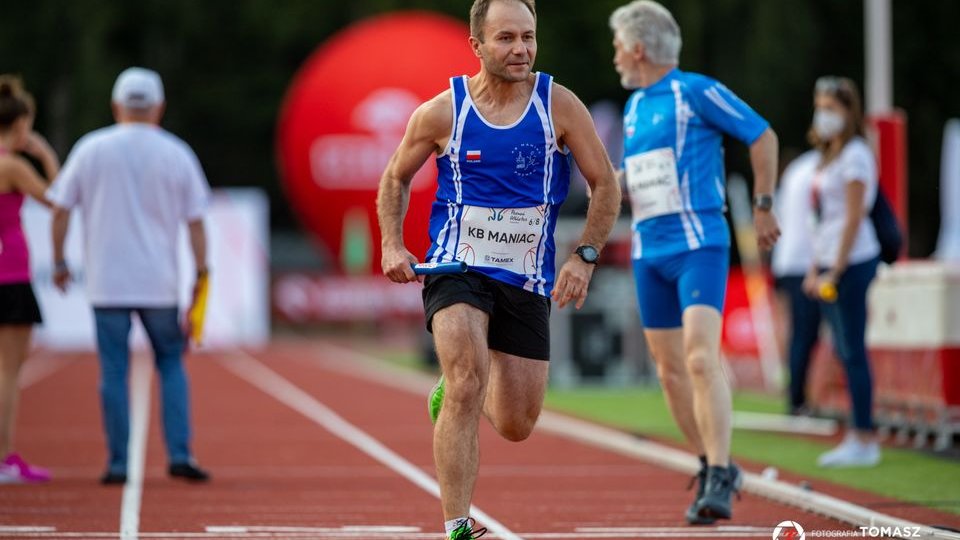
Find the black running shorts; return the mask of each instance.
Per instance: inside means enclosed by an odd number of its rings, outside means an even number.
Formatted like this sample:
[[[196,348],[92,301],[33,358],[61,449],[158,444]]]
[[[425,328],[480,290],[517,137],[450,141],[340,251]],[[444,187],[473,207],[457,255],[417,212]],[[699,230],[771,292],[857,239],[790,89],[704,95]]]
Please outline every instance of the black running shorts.
[[[427,330],[432,332],[432,317],[441,309],[460,303],[466,303],[489,314],[488,345],[490,349],[521,357],[549,361],[549,318],[551,303],[549,298],[498,281],[476,272],[457,274],[429,275],[424,281],[423,295]]]
[[[30,282],[18,283],[0,284],[0,320],[0,324],[21,325],[29,325],[41,323],[42,319],[38,304]]]

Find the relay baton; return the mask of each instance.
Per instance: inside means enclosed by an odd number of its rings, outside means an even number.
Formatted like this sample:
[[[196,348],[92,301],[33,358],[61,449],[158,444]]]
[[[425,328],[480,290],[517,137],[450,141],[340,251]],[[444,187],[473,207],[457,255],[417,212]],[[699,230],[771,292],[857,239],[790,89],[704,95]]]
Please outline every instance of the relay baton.
[[[468,267],[466,263],[462,261],[455,261],[451,262],[431,262],[411,264],[415,274],[420,275],[429,275],[442,274],[461,273],[466,272]]]
[[[202,341],[206,310],[207,300],[209,292],[209,275],[205,272],[198,276],[197,280],[193,303],[190,308],[187,315],[190,322],[191,332],[190,338],[195,344],[200,345]]]
[[[836,301],[838,297],[838,293],[835,284],[831,282],[823,282],[819,287],[818,292],[821,300],[828,303],[832,303]]]

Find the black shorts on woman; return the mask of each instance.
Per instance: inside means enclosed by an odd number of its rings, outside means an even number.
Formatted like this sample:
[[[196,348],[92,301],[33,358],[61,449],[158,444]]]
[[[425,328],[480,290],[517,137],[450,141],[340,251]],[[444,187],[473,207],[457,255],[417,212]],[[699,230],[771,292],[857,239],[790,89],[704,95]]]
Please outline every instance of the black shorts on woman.
[[[0,285],[0,324],[8,325],[30,325],[42,323],[41,313],[32,286],[28,281],[19,283],[4,283]]]
[[[454,304],[465,303],[487,313],[489,317],[488,338],[488,347],[493,350],[525,358],[548,361],[550,343],[549,332],[550,298],[498,281],[478,272],[469,271],[465,273],[426,276],[422,293],[428,331],[432,332],[432,318],[439,311]]]

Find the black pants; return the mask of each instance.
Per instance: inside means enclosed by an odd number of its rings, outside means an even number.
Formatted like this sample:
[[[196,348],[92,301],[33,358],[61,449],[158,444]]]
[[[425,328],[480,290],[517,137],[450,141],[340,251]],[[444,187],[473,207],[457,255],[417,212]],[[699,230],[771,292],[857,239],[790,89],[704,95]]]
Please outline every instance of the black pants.
[[[791,324],[789,335],[788,352],[789,378],[789,409],[795,410],[806,405],[806,397],[805,390],[808,371],[814,347],[817,341],[821,322],[821,310],[819,302],[807,296],[802,289],[804,275],[791,275],[777,278],[776,287],[785,292],[789,300]]]

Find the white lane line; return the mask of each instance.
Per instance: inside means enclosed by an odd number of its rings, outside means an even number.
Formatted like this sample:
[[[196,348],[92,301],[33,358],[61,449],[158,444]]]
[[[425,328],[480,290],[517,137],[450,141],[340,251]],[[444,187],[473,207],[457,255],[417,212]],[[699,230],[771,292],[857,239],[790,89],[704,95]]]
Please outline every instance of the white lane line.
[[[605,526],[581,527],[574,529],[579,532],[595,533],[602,532],[684,532],[688,533],[692,532],[701,531],[707,532],[711,534],[722,533],[745,532],[760,532],[771,533],[774,527],[739,526],[733,525],[721,526],[711,527],[692,527],[688,526],[680,527],[661,527],[649,526],[645,527],[641,526],[637,527],[609,527]]]
[[[251,355],[238,350],[232,357],[221,360],[221,364],[241,378],[293,409],[299,412],[319,425],[398,473],[428,493],[439,499],[440,495],[439,487],[434,479],[366,433],[349,423],[333,411],[299,388],[264,365]],[[523,539],[476,506],[471,506],[471,515],[481,522],[493,533],[505,540],[521,540]]]
[[[242,531],[243,527],[215,527],[213,531],[201,532],[150,532],[139,533],[142,539],[222,539],[226,538],[247,539],[273,538],[278,539],[350,540],[438,540],[440,533],[410,532],[332,531],[323,532],[319,531],[304,532],[284,531]],[[573,532],[533,533],[525,534],[524,538],[531,540],[569,540],[663,538],[725,538],[770,537],[772,530],[761,532],[718,531],[711,529],[679,529],[675,531],[643,530],[616,530],[589,532]],[[118,533],[102,532],[28,532],[6,533],[0,530],[0,538],[8,537],[19,538],[81,539],[85,540],[102,539],[118,539]],[[488,538],[504,540],[503,536],[492,533],[484,536],[484,540]]]
[[[916,537],[940,539],[960,540],[960,534],[924,525],[869,509],[835,497],[813,491],[809,491],[783,481],[766,479],[757,474],[744,471],[744,491],[753,493],[776,502],[857,526],[900,528],[918,532]],[[549,411],[543,411],[535,429],[592,446],[642,460],[667,469],[692,475],[700,468],[693,454],[648,440],[641,440],[629,433]],[[409,372],[401,376],[393,372],[401,368],[391,367],[382,359],[345,347],[327,342],[312,344],[313,350],[320,350],[322,355],[316,361],[326,369],[333,364],[340,364],[337,370],[413,393],[421,393],[419,389],[430,385],[431,377]],[[328,358],[337,358],[342,361],[332,361]],[[526,535],[529,539],[538,537]],[[349,358],[349,363],[341,362]]]
[[[838,421],[831,419],[823,419],[804,416],[794,416],[783,414],[777,414],[740,411],[734,411],[732,419],[734,429],[741,429],[796,434],[803,434],[827,436],[833,436],[838,430]]]
[[[530,533],[523,535],[528,539],[547,538],[568,539],[607,538],[660,538],[679,537],[702,538],[735,537],[770,537],[774,527],[734,526],[710,527],[577,527],[574,532]],[[400,539],[437,538],[437,533],[423,533],[419,527],[384,526],[346,526],[338,528],[326,527],[243,526],[206,526],[206,533],[231,534],[238,535],[256,533],[314,534],[316,538],[385,538]]]
[[[209,533],[247,533],[251,532],[298,533],[343,533],[358,534],[363,533],[386,534],[390,533],[394,534],[417,533],[421,532],[421,528],[406,526],[392,526],[388,525],[378,526],[371,525],[365,526],[319,527],[274,526],[264,526],[260,525],[240,526],[231,525],[229,526],[206,526],[205,530]]]
[[[228,532],[156,532],[152,533],[142,532],[139,538],[146,539],[220,539],[233,538],[242,540],[247,539],[293,539],[316,540],[436,540],[440,536],[436,533],[371,533],[367,532],[357,533],[312,533],[264,532],[234,533]],[[94,532],[14,533],[8,534],[0,531],[0,538],[11,538],[24,539],[29,538],[95,540],[116,540],[120,537],[118,533],[112,532]],[[574,535],[560,538],[579,539],[592,538]],[[488,538],[495,539],[501,537],[494,535]]]
[[[18,382],[18,389],[23,390],[40,382],[71,362],[71,360],[58,356],[41,355],[36,357],[29,357],[23,365]]]
[[[213,531],[201,532],[165,532],[141,533],[142,539],[257,539],[264,538],[287,539],[340,540],[435,540],[440,536],[436,533],[412,532],[385,532],[333,530],[327,532],[317,531],[304,532],[286,531],[246,531],[244,527],[207,527]],[[612,528],[593,531],[528,533],[523,536],[530,540],[578,540],[668,538],[735,538],[770,537],[773,529],[739,530],[726,530],[722,527],[712,528],[694,528],[688,527],[666,528],[649,527],[651,528]],[[117,539],[117,533],[99,532],[74,533],[70,532],[44,533],[28,533],[17,533],[16,538],[103,539]],[[497,534],[484,535],[484,540],[488,538],[492,540],[505,538]],[[0,538],[9,537],[0,530]],[[856,536],[859,531],[848,535]]]
[[[322,539],[332,538],[395,539],[422,539],[437,540],[438,533],[425,533],[418,527],[392,526],[363,526],[323,527],[258,526],[206,526],[205,531],[211,534],[237,536],[263,534],[278,534],[285,538],[294,537],[302,537]]]
[[[150,403],[151,381],[153,371],[151,363],[144,357],[135,355],[131,362],[130,385],[131,410],[130,431],[128,446],[127,481],[123,489],[120,525],[120,539],[125,540],[138,540],[139,523],[143,486],[143,481]]]
[[[586,538],[600,538],[604,535],[611,535],[616,538],[669,538],[673,537],[686,538],[716,538],[771,537],[774,527],[734,526],[700,527],[691,527],[579,527],[575,529],[576,533],[582,535]]]

